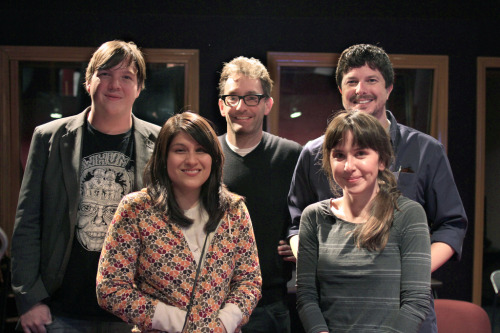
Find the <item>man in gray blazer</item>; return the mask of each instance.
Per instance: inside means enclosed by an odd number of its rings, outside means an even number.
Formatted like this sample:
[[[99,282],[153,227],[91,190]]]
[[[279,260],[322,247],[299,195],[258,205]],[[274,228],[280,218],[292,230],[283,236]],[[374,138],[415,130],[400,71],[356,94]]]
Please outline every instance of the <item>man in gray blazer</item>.
[[[111,41],[103,44],[93,55],[87,68],[85,86],[92,100],[91,106],[78,115],[53,121],[38,127],[34,131],[20,192],[12,242],[12,285],[15,295],[22,329],[26,332],[50,332],[56,329],[79,332],[130,332],[130,326],[99,307],[96,300],[95,281],[99,256],[107,228],[123,195],[143,188],[142,172],[153,150],[159,127],[141,120],[132,115],[132,106],[144,87],[145,73],[145,62],[141,52],[133,42]]]

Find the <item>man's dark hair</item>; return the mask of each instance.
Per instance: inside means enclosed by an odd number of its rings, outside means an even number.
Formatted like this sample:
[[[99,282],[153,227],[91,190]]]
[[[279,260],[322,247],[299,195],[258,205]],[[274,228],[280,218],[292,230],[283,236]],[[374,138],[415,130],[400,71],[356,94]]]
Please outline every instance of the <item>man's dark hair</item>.
[[[394,80],[394,72],[391,61],[386,53],[382,48],[368,44],[358,44],[350,47],[343,51],[339,59],[336,71],[336,82],[338,87],[341,87],[343,76],[354,68],[359,68],[363,66],[368,65],[371,69],[380,71],[385,81],[385,87],[387,88],[393,84]]]

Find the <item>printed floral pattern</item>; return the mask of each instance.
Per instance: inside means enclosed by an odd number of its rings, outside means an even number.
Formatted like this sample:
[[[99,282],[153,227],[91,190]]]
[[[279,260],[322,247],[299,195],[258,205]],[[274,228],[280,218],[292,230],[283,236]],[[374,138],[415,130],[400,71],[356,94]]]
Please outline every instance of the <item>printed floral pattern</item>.
[[[152,320],[158,301],[186,310],[189,301],[196,272],[196,263],[180,228],[169,222],[165,214],[152,206],[151,199],[144,190],[129,194],[121,201],[108,231],[101,255],[97,277],[97,298],[101,306],[126,321],[137,325],[144,331],[152,329]],[[187,328],[187,332],[221,332],[217,318],[218,310],[226,303],[232,303],[238,306],[244,315],[240,327],[245,324],[261,296],[262,281],[253,229],[247,209],[242,200],[227,213],[218,227],[205,255],[205,263],[201,271],[195,293],[194,301]]]

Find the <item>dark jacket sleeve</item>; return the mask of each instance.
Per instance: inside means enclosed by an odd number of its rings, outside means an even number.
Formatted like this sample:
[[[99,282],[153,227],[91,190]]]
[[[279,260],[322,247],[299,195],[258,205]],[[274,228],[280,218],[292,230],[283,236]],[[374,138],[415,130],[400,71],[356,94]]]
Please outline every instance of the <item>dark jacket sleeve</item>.
[[[48,142],[44,142],[41,133],[35,129],[30,148],[26,168],[21,186],[13,233],[11,253],[12,257],[12,286],[20,314],[24,313],[37,303],[49,296],[48,292],[42,281],[40,272],[41,254],[41,230],[42,208],[42,185],[48,153]]]
[[[301,216],[304,209],[309,205],[316,202],[334,197],[330,188],[327,176],[323,171],[321,165],[322,156],[321,152],[323,136],[305,145],[299,157],[294,171],[288,196],[288,206],[291,217],[291,224],[289,229],[288,238],[298,234]]]

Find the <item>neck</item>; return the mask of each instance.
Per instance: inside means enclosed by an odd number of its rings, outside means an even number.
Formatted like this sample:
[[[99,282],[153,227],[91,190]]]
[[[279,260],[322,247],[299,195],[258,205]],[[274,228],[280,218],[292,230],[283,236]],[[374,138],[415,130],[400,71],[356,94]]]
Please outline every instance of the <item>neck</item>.
[[[261,140],[263,135],[262,131],[261,131],[257,134],[250,134],[236,133],[232,132],[228,127],[227,135],[228,141],[233,145],[241,149],[253,147],[257,145]]]
[[[88,115],[88,120],[90,124],[100,132],[106,134],[111,135],[115,135],[124,133],[128,131],[132,126],[132,119],[131,114],[126,114],[122,116],[115,116],[97,112],[92,107]]]
[[[379,123],[383,126],[384,130],[385,128],[388,132],[389,130],[390,124],[387,118],[387,115],[385,110],[384,110],[378,119]]]
[[[371,201],[373,200],[378,192],[378,190],[373,192],[370,196],[362,195],[353,195],[345,193],[341,199],[341,208],[346,218],[346,220],[357,223],[366,222],[370,216],[370,212],[369,210]]]
[[[174,189],[174,193],[177,203],[182,210],[187,210],[195,206],[198,202],[200,198],[200,191],[181,192]]]

